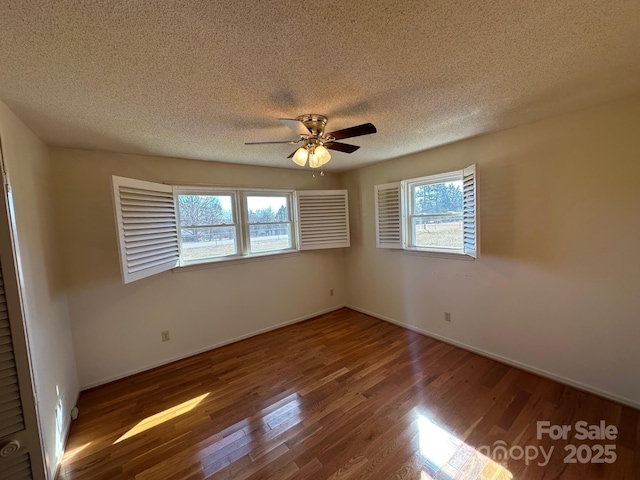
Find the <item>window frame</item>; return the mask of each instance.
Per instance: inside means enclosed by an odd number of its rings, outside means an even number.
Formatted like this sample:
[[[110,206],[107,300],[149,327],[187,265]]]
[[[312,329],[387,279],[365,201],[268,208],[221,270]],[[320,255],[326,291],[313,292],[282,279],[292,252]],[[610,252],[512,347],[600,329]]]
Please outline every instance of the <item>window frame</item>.
[[[261,189],[240,189],[241,197],[243,220],[242,224],[243,228],[243,241],[244,239],[243,257],[254,257],[294,252],[299,250],[298,246],[297,235],[296,221],[293,210],[295,191],[291,190]],[[280,225],[288,223],[289,227],[290,242],[291,246],[285,249],[272,250],[261,252],[251,252],[251,226],[256,225]],[[288,221],[282,222],[259,222],[255,223],[249,222],[248,196],[273,197],[285,197],[288,217]]]
[[[403,198],[405,206],[403,224],[405,234],[403,240],[403,249],[417,252],[450,254],[457,255],[465,255],[464,246],[464,230],[461,235],[462,246],[458,248],[454,247],[433,247],[416,245],[416,232],[413,226],[413,218],[435,218],[445,216],[451,216],[451,214],[415,214],[415,189],[427,185],[432,185],[458,181],[461,183],[462,190],[464,196],[464,177],[463,170],[457,170],[448,172],[404,180],[401,182],[404,193]],[[464,208],[460,214],[461,220],[463,223],[464,215]]]
[[[232,188],[228,187],[192,187],[174,186],[174,190],[178,227],[179,259],[179,267],[188,267],[197,265],[235,261],[243,259],[285,254],[289,254],[298,251],[296,220],[292,208],[294,201],[295,190],[289,189]],[[185,260],[183,255],[182,234],[181,215],[179,200],[179,195],[220,195],[231,196],[232,210],[235,223],[231,224],[216,225],[212,227],[235,226],[237,253],[228,255],[190,260]],[[249,216],[247,196],[286,196],[289,222],[274,222],[278,224],[290,223],[291,248],[261,252],[251,253],[250,242],[250,227]]]
[[[179,267],[186,267],[200,264],[241,259],[243,250],[237,190],[236,189],[220,187],[174,187],[173,191],[176,207],[176,213],[178,229],[179,257]],[[221,257],[209,257],[192,260],[185,260],[183,254],[184,250],[183,246],[182,233],[183,228],[190,228],[181,226],[181,209],[179,203],[179,197],[182,195],[188,195],[231,196],[231,209],[235,223],[231,224],[216,225],[213,227],[234,226],[236,234],[236,254],[220,256]],[[196,226],[199,228],[207,228],[207,226]]]
[[[350,247],[348,190],[296,190],[292,188],[271,188],[161,183],[112,175],[112,198],[117,248],[123,284],[141,280],[166,271],[179,272],[219,265],[232,265],[237,263],[259,261],[298,255],[303,250],[315,250]],[[212,227],[235,226],[238,254],[189,260],[184,260],[180,220],[179,195],[228,195],[232,197],[233,224],[212,225]],[[291,248],[261,252],[249,253],[244,233],[249,225],[245,191],[249,195],[263,196],[267,195],[286,196],[289,209],[288,222],[273,222],[290,224]],[[208,225],[192,225],[205,229]]]
[[[476,260],[480,255],[480,226],[478,192],[478,165],[474,163],[465,168],[431,175],[400,180],[393,182],[374,185],[375,244],[377,248],[401,250],[406,254],[432,256],[443,258]],[[422,216],[427,217],[431,214],[414,215],[415,207],[413,193],[418,186],[431,184],[446,183],[451,181],[461,181],[463,198],[462,213],[462,245],[461,249],[417,246],[413,226],[413,219]]]

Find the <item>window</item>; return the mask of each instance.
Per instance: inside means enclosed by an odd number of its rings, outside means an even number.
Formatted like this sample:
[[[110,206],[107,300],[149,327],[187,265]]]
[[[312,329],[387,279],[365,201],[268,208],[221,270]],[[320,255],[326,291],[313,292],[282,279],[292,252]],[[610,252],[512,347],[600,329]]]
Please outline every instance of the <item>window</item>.
[[[291,194],[264,194],[251,192],[244,194],[248,229],[248,253],[252,254],[292,249],[294,245],[292,233],[293,229],[293,223],[291,215]]]
[[[306,191],[173,186],[113,176],[113,195],[123,284],[177,267],[305,250],[349,247],[349,237],[347,192],[343,190],[319,191]]]
[[[222,189],[176,187],[178,216],[180,220],[180,238],[181,242],[180,263],[183,266],[206,262],[220,261],[252,256],[288,252],[296,249],[294,226],[291,210],[293,191],[275,190],[262,190]]]
[[[204,260],[238,255],[239,225],[237,221],[236,208],[236,195],[232,193],[217,193],[213,192],[208,194],[178,194],[178,209],[180,221],[181,259],[182,264],[192,263]]]
[[[442,253],[465,254],[475,258],[477,255],[476,174],[475,164],[466,169],[437,175],[406,180],[399,182],[375,186],[377,248],[398,248],[417,251]]]
[[[406,182],[408,213],[408,230],[409,234],[407,238],[408,247],[461,252],[463,247],[463,182],[460,174],[449,174],[441,176],[427,177]]]

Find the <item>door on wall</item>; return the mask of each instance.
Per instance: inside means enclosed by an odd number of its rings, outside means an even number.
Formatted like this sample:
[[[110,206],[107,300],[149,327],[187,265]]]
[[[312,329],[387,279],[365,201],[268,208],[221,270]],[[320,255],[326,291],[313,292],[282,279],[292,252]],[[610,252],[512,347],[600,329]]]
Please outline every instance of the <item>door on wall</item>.
[[[19,286],[11,219],[11,195],[6,183],[2,158],[0,152],[0,165],[2,173],[2,183],[0,199],[0,477],[4,480],[42,480],[46,479],[41,444],[38,427],[34,395]]]

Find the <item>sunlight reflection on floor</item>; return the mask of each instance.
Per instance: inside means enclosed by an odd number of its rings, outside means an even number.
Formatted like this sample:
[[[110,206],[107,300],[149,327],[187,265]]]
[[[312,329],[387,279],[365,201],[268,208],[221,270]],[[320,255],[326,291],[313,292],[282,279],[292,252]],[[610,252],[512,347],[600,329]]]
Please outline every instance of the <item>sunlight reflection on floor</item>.
[[[61,465],[65,465],[79,453],[86,449],[93,442],[89,442],[81,446],[65,452],[63,457],[61,461]]]
[[[489,478],[497,480],[513,480],[512,474],[505,468],[458,439],[422,415],[418,415],[419,439],[420,454],[425,458],[425,468],[421,473],[421,480],[430,480],[435,473],[440,472],[439,478],[458,479],[463,480],[467,478]],[[468,476],[465,468],[471,461],[473,466],[473,472],[469,471]],[[464,458],[455,458],[460,455]]]
[[[114,445],[124,440],[134,436],[158,425],[172,419],[184,414],[194,409],[209,393],[207,393],[194,398],[188,401],[170,408],[159,413],[146,418],[137,424],[112,444]]]

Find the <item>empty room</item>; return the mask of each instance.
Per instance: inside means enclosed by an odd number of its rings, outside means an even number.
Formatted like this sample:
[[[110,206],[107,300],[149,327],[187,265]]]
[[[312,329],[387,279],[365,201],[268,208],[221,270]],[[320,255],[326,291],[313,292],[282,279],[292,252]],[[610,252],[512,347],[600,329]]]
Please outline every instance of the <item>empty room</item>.
[[[640,6],[637,1],[432,2],[375,0],[367,2],[293,2],[6,0],[0,6],[0,474],[1,480],[356,480],[564,480],[640,478]]]

